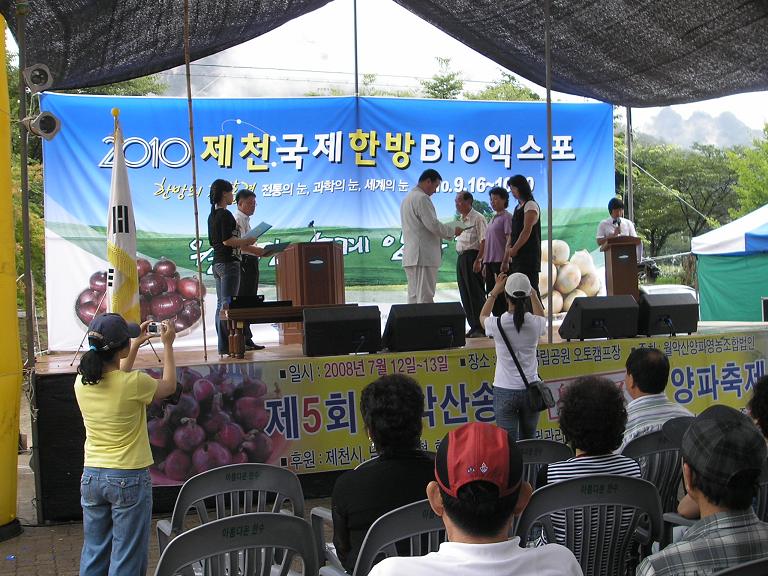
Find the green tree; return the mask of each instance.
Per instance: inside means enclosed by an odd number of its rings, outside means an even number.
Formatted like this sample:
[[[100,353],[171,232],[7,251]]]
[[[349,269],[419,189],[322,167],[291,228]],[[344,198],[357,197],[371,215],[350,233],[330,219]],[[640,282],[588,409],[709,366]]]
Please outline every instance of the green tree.
[[[736,175],[737,181],[734,189],[739,199],[739,206],[731,209],[731,215],[735,217],[744,215],[756,209],[768,204],[768,123],[763,127],[763,137],[754,141],[752,147],[743,147],[727,152],[729,165]]]
[[[459,72],[451,70],[450,63],[450,58],[436,57],[439,67],[439,71],[429,80],[421,80],[422,88],[426,97],[436,99],[457,99],[462,92],[464,83]]]
[[[725,200],[731,197],[736,180],[735,172],[730,168],[725,151],[709,145],[694,145],[693,149],[687,150],[671,145],[637,145],[634,151],[634,190],[635,222],[639,233],[645,238],[651,255],[655,256],[661,254],[668,239],[678,233],[688,239],[729,221],[729,203]]]
[[[541,97],[537,93],[520,83],[514,75],[505,71],[501,72],[502,77],[491,84],[484,89],[475,93],[465,92],[464,97],[470,100],[518,101],[540,101]]]

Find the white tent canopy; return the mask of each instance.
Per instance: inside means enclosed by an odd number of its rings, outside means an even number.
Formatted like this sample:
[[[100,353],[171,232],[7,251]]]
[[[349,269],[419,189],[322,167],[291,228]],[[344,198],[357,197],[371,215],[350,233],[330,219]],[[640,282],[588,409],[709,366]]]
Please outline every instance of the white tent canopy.
[[[762,252],[768,252],[768,204],[730,223],[699,236],[692,238],[691,243],[691,251],[697,255],[732,255]]]

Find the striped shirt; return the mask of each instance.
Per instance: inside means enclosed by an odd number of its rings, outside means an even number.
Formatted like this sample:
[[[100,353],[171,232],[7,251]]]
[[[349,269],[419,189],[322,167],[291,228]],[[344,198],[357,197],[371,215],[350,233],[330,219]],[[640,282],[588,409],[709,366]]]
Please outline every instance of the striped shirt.
[[[549,464],[543,467],[538,474],[536,485],[537,489],[549,484],[591,475],[608,474],[641,478],[641,470],[637,461],[619,454],[607,454],[598,456],[578,456],[567,460]],[[555,535],[555,543],[566,545],[566,522],[564,513],[556,512],[550,515]],[[628,511],[622,514],[621,524],[628,527],[632,517],[632,512]],[[579,533],[578,525],[581,521],[581,514],[577,511],[574,519]],[[579,541],[577,537],[576,542],[577,549],[573,551],[579,558],[581,553]],[[542,537],[539,544],[545,543],[546,539]],[[597,526],[591,533],[597,533]]]
[[[670,400],[662,393],[641,396],[631,401],[627,406],[628,419],[622,443],[618,451],[621,452],[629,442],[637,438],[660,430],[667,420],[678,417],[693,417],[692,413],[683,407]]]
[[[658,553],[644,559],[637,569],[636,576],[702,576],[712,574],[729,567],[765,557],[768,553],[768,524],[760,521],[751,509],[744,511],[732,511],[720,512],[701,519],[687,530],[680,541],[667,547]]]

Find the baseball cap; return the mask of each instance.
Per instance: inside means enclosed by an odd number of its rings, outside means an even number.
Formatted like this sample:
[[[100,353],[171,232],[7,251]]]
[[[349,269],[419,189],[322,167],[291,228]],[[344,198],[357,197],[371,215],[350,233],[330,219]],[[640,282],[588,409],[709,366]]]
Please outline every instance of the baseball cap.
[[[527,276],[519,272],[509,275],[506,281],[505,288],[506,293],[511,297],[521,298],[530,296],[532,289],[531,284]]]
[[[466,424],[449,432],[440,443],[435,460],[435,479],[444,492],[456,498],[461,486],[476,481],[490,482],[499,489],[499,498],[517,492],[521,484],[523,469],[522,456],[515,443],[504,429],[485,423],[476,422]]]
[[[105,351],[122,347],[129,338],[135,338],[139,336],[141,330],[138,324],[134,323],[128,323],[121,315],[114,313],[106,313],[94,317],[89,326],[88,337],[90,344],[100,350]]]
[[[695,418],[676,418],[665,423],[662,429],[665,435],[674,441],[680,441],[682,457],[702,476],[708,480],[727,487],[739,475],[749,471],[759,474],[766,465],[768,454],[766,440],[748,416],[733,408],[723,405],[712,405]]]

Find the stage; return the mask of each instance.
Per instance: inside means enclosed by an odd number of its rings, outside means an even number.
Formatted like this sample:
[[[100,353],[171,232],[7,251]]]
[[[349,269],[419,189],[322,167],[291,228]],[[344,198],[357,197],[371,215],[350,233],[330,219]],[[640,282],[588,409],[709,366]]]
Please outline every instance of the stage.
[[[306,358],[300,345],[267,344],[266,350],[247,352],[244,359],[221,358],[214,352],[205,360],[202,349],[182,349],[175,354],[179,379],[187,391],[186,403],[169,417],[156,406],[148,408],[149,421],[165,419],[172,432],[179,427],[182,415],[195,418],[204,426],[213,413],[222,412],[240,424],[248,438],[223,438],[207,433],[205,462],[261,461],[289,468],[305,479],[333,478],[339,471],[353,467],[372,456],[358,407],[359,394],[366,384],[385,373],[405,373],[414,377],[425,389],[423,446],[432,451],[449,428],[468,421],[493,421],[492,395],[495,355],[492,339],[468,339],[466,347],[443,350]],[[542,343],[538,351],[540,374],[558,398],[561,387],[574,378],[589,374],[600,374],[623,386],[625,360],[633,347],[654,346],[666,352],[672,367],[668,396],[696,413],[717,402],[743,408],[753,383],[765,373],[765,360],[768,355],[768,323],[700,323],[697,334],[623,339]],[[82,467],[84,431],[73,391],[77,362],[70,366],[74,354],[70,352],[39,357],[33,381],[35,419],[32,431],[39,521],[74,519],[80,517],[79,480]],[[157,462],[152,472],[157,509],[171,507],[178,487],[200,464],[202,455],[185,456],[171,443],[153,448]],[[556,408],[541,414],[539,432],[543,438],[561,439]],[[134,367],[151,371],[161,367],[151,350],[142,349]],[[200,392],[200,402],[190,400]],[[231,447],[227,453],[220,444]]]

